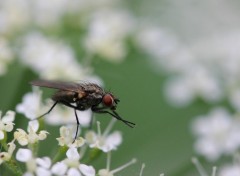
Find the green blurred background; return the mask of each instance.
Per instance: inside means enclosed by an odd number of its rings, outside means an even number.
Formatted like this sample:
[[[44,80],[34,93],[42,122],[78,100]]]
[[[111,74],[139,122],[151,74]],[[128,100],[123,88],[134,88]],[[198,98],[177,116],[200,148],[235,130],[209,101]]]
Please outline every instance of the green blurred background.
[[[168,104],[164,95],[163,90],[165,80],[169,77],[161,70],[157,71],[152,66],[149,56],[136,49],[130,41],[129,46],[130,49],[126,59],[120,63],[113,63],[105,61],[100,58],[94,58],[91,65],[94,69],[94,73],[102,78],[104,82],[106,90],[110,90],[119,97],[121,101],[118,107],[118,112],[125,118],[137,124],[134,129],[129,128],[121,123],[116,123],[114,129],[122,131],[123,135],[123,142],[117,151],[112,153],[112,157],[111,168],[113,169],[125,163],[133,158],[137,158],[138,162],[134,165],[115,175],[138,175],[142,164],[145,163],[144,175],[158,175],[162,172],[169,176],[194,175],[199,175],[191,162],[191,157],[195,155],[193,151],[193,139],[190,131],[190,127],[191,118],[197,115],[206,113],[212,107],[199,100],[186,108],[175,108]],[[231,22],[221,19],[216,15],[221,12],[216,10],[213,3],[193,1],[183,1],[181,4],[176,1],[140,1],[134,0],[125,4],[136,14],[148,21],[159,24],[174,31],[179,38],[189,44],[196,38],[200,38],[203,35],[215,32],[215,27],[227,24],[230,29],[234,25],[236,21]],[[39,77],[29,69],[16,61],[9,66],[9,71],[5,75],[0,77],[0,109],[5,112],[10,109],[15,110],[15,106],[20,103],[24,94],[32,90],[28,82]],[[55,35],[64,38],[74,48],[79,58],[81,58],[82,51],[75,45],[80,41],[74,37],[80,33],[66,21],[64,28]],[[57,142],[55,139],[58,135],[58,127],[45,126],[51,133],[46,141],[41,142],[42,151],[42,155],[48,154],[49,151],[45,150],[45,146],[57,146]],[[17,114],[16,119],[16,127],[26,127],[26,118],[24,121],[22,115]],[[103,154],[94,164],[98,167],[104,167],[106,163],[106,159]],[[96,115],[96,117],[104,126],[109,121],[110,117],[102,117],[105,115]],[[44,89],[44,96],[46,97],[51,94],[51,91]],[[234,0],[231,7],[238,3]],[[220,30],[225,30],[226,28],[217,28]],[[216,22],[209,26],[211,21]],[[211,11],[211,7],[217,11]],[[211,170],[211,166],[206,168]]]

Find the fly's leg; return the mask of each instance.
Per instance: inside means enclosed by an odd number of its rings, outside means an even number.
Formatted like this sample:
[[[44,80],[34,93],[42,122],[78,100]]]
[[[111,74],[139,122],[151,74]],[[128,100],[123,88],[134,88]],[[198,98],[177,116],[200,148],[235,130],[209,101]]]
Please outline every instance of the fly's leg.
[[[116,112],[112,110],[112,112],[110,112],[106,110],[108,108],[102,107],[98,107],[94,106],[93,108],[92,106],[92,111],[96,113],[105,113],[110,114],[110,115],[118,120],[122,121],[123,123],[132,128],[135,126],[135,123],[125,120],[119,116]]]
[[[72,143],[74,143],[77,137],[78,132],[80,123],[79,122],[76,110],[75,108],[74,111],[77,123],[77,127],[74,139]]]
[[[39,119],[44,116],[50,113],[57,104],[58,103],[60,102],[56,101],[49,110],[45,113],[34,119],[31,120],[34,120]]]
[[[135,123],[125,120],[120,117],[116,111],[112,110],[113,114],[117,115],[115,116],[119,118],[118,120],[120,120],[124,122],[125,124],[128,123],[126,124],[132,128],[136,125]]]
[[[76,110],[77,110],[77,107],[65,101],[62,101],[60,102],[66,106],[73,108],[74,110],[75,115],[77,123],[77,127],[74,139],[72,143],[74,143],[77,137],[78,132],[80,123],[79,122]]]
[[[89,130],[90,128],[90,131],[93,127],[93,124],[94,120],[93,113],[90,120]]]

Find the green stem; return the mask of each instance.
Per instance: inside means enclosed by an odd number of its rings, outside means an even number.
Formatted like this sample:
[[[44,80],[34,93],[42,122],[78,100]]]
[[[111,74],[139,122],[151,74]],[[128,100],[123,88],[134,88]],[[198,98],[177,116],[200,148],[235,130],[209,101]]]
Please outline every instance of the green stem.
[[[3,147],[6,152],[8,150],[7,141],[7,134],[4,130],[4,138],[1,140],[0,141],[1,146]]]
[[[36,143],[30,144],[28,146],[30,150],[31,150],[34,157],[37,157],[39,146],[39,142],[34,142]]]
[[[92,148],[94,149],[90,149],[90,152],[89,150],[88,155],[85,155],[89,157],[85,158],[84,158],[83,162],[87,164],[91,163],[92,161],[98,158],[101,154],[102,153],[101,150],[100,150],[96,148]]]
[[[67,146],[62,146],[64,147],[60,147],[58,151],[54,157],[53,158],[53,163],[57,162],[58,161],[66,155],[66,152],[68,148]]]
[[[14,173],[14,175],[18,176],[22,176],[23,174],[22,170],[21,169],[17,164],[15,160],[11,159],[10,160],[3,163],[5,166],[6,164],[6,167]]]
[[[45,122],[43,117],[42,117],[38,119],[39,125],[39,127],[38,131],[41,131],[39,130],[45,129]]]

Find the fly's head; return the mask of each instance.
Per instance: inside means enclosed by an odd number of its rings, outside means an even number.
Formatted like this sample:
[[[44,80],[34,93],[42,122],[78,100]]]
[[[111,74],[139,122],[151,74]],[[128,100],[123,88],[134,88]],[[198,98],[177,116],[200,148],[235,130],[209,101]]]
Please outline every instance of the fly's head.
[[[119,99],[115,97],[110,93],[107,93],[103,96],[102,101],[103,105],[110,108],[111,110],[115,110],[119,101],[121,101]]]

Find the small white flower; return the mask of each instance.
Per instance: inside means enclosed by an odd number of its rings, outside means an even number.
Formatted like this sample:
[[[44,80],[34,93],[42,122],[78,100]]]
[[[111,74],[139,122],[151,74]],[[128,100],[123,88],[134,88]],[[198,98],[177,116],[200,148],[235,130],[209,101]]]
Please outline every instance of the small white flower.
[[[240,132],[240,123],[239,119],[232,117],[231,116],[225,109],[219,108],[215,108],[217,109],[212,110],[209,115],[203,116],[198,117],[193,123],[192,125],[192,129],[198,138],[195,144],[195,150],[199,153],[203,155],[209,160],[215,160],[219,158],[222,154],[228,155],[234,153],[240,146],[240,140],[238,136]]]
[[[80,147],[84,145],[85,141],[82,137],[77,137],[79,138],[75,139],[74,144],[73,142],[75,135],[76,129],[74,127],[76,127],[76,125],[73,126],[73,128],[69,127],[64,126],[60,127],[60,137],[58,138],[57,139],[59,143],[60,146],[64,146],[65,145],[71,147]]]
[[[39,125],[37,120],[35,121],[30,121],[28,127],[28,133],[21,129],[17,129],[14,133],[14,138],[18,141],[20,145],[24,146],[28,144],[29,143],[35,143],[39,141],[40,140],[45,140],[47,136],[48,132],[43,130],[41,131],[37,134],[37,132]]]
[[[40,89],[36,87],[34,87],[32,92],[28,93],[23,96],[23,99],[21,103],[17,105],[16,110],[18,111],[16,112],[22,113],[28,118],[32,120],[38,117],[40,113],[44,112],[43,105],[41,101],[42,91],[38,90]]]
[[[80,161],[79,161],[81,157],[75,147],[70,147],[66,153],[67,157],[67,158],[62,161],[57,163],[53,165],[51,170],[53,174],[58,175],[63,175],[66,173],[70,175],[71,176],[71,175],[90,176],[95,176],[95,169],[91,166],[86,165],[84,164],[80,164]]]
[[[5,161],[9,161],[11,157],[11,155],[7,152],[1,152],[0,155],[0,165]]]
[[[13,141],[9,143],[8,144],[8,151],[6,152],[0,152],[0,165],[5,161],[9,161],[11,159],[14,149],[15,151],[16,145],[14,143],[14,141]]]
[[[17,152],[16,154],[16,158],[17,160],[25,163],[27,168],[27,172],[25,172],[24,176],[26,175],[27,176],[29,175],[30,176],[34,175],[39,176],[45,175],[47,176],[51,176],[51,168],[50,170],[51,164],[51,159],[48,157],[38,158],[34,158],[34,157],[31,150],[27,149],[20,148]]]
[[[14,123],[13,122],[15,118],[15,112],[13,111],[6,111],[8,112],[4,115],[6,116],[1,117],[1,111],[0,114],[0,140],[4,139],[4,131],[9,132],[10,132],[14,129],[13,128]]]
[[[116,131],[111,134],[108,134],[110,130],[112,127],[113,123],[115,123],[115,120],[114,120],[110,122],[109,127],[108,126],[103,134],[101,134],[100,125],[99,121],[98,123],[98,134],[97,134],[93,131],[88,131],[85,136],[85,138],[87,142],[91,148],[98,148],[104,152],[108,152],[112,150],[116,150],[119,145],[120,145],[122,141],[122,137],[120,132]]]
[[[14,133],[14,137],[19,143],[19,144],[23,146],[28,144],[28,138],[27,134],[24,130],[20,129],[17,129]]]

